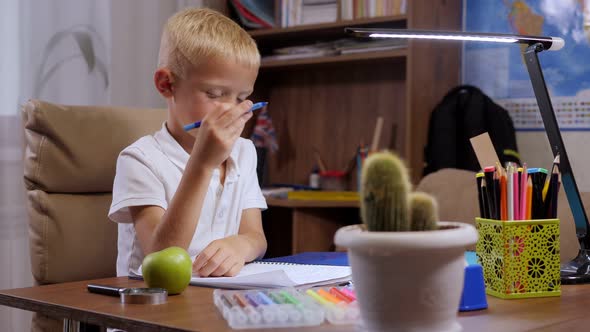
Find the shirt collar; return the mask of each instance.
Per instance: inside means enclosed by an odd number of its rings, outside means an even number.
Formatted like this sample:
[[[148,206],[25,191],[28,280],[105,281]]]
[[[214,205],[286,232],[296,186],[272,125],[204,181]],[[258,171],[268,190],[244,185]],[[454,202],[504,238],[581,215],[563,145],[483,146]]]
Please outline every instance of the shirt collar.
[[[171,161],[174,164],[183,171],[185,168],[190,156],[170,134],[166,126],[166,122],[164,122],[161,129],[155,133],[154,137],[163,152]],[[227,164],[226,175],[226,183],[237,181],[237,179],[240,175],[240,170],[237,162],[239,154],[238,142],[236,141],[229,156]],[[219,169],[215,169],[214,174],[219,174]]]

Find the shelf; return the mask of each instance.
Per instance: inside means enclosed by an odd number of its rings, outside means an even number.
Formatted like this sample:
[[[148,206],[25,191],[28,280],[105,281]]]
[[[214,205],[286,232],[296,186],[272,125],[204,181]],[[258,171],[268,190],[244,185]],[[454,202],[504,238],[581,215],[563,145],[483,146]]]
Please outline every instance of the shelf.
[[[274,198],[267,197],[266,200],[268,206],[275,207],[298,208],[356,208],[360,207],[360,202],[356,201],[339,201],[317,200],[294,200]]]
[[[345,29],[345,27],[349,27],[387,23],[397,22],[401,24],[405,22],[407,17],[404,13],[403,15],[385,16],[350,20],[346,20],[329,23],[302,25],[286,28],[277,28],[253,30],[249,31],[250,35],[257,40],[271,37],[275,38],[279,36],[286,35],[294,33],[309,32],[315,33],[319,30]]]
[[[254,38],[262,54],[270,54],[275,49],[281,47],[308,44],[324,41],[328,41],[347,37],[344,31],[344,27],[354,27],[389,28],[405,28],[407,25],[406,15],[396,15],[354,20],[348,20],[331,23],[315,24],[298,26],[287,28],[276,28],[270,29],[249,31],[250,35]]]
[[[338,63],[360,61],[383,59],[404,58],[407,56],[407,48],[403,48],[387,51],[369,52],[341,55],[325,56],[321,57],[280,60],[273,60],[262,62],[261,69],[266,69],[279,68],[308,65]]]

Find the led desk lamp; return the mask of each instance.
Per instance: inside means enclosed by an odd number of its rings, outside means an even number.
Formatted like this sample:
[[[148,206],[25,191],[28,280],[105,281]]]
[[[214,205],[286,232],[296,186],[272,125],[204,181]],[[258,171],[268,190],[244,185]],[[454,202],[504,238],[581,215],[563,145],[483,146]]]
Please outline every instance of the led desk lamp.
[[[578,255],[573,261],[561,265],[561,275],[562,283],[566,284],[590,282],[590,235],[588,231],[590,227],[571,168],[567,153],[563,142],[538,59],[537,53],[547,50],[560,50],[565,44],[562,38],[551,37],[481,33],[394,29],[345,28],[346,32],[356,37],[373,38],[392,38],[438,40],[475,41],[501,43],[515,43],[529,45],[523,52],[527,67],[544,125],[554,156],[559,154],[560,158],[559,168],[563,185],[576,226],[576,231],[580,246]]]

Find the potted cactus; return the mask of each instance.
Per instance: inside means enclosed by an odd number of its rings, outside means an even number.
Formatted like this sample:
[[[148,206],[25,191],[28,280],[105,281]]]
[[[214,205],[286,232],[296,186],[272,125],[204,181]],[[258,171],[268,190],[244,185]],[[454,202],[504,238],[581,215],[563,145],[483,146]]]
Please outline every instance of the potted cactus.
[[[407,168],[397,156],[388,152],[379,152],[371,155],[363,165],[361,183],[361,217],[363,224],[344,227],[338,230],[335,236],[335,243],[348,249],[349,260],[352,270],[352,276],[363,321],[362,330],[371,331],[460,331],[461,327],[456,320],[462,289],[464,276],[464,247],[477,242],[477,233],[472,225],[438,221],[437,205],[435,199],[426,193],[412,192]]]

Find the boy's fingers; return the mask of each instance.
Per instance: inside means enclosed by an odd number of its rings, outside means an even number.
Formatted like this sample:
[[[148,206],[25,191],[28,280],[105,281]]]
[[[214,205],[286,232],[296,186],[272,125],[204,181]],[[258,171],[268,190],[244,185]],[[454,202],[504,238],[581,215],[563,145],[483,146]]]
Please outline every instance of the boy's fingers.
[[[249,111],[253,104],[250,100],[246,100],[223,114],[219,119],[219,125],[226,128],[231,126],[238,119],[243,115],[250,112]]]
[[[252,112],[249,112],[244,114],[231,124],[228,128],[229,132],[230,130],[230,134],[233,138],[235,135],[236,139],[242,132],[244,128],[246,122],[253,116]]]
[[[196,258],[193,264],[193,272],[194,272],[198,273],[201,268],[215,255],[218,250],[217,246],[212,246],[211,244],[205,248]]]
[[[242,265],[238,263],[235,263],[224,275],[228,277],[232,277],[235,276],[241,271]]]
[[[212,276],[216,276],[217,277],[226,275],[227,272],[232,268],[235,263],[233,260],[232,261],[228,255],[224,262],[219,265],[210,275]]]
[[[230,257],[222,250],[218,250],[213,257],[210,258],[207,263],[198,270],[198,274],[203,277],[210,276]]]

